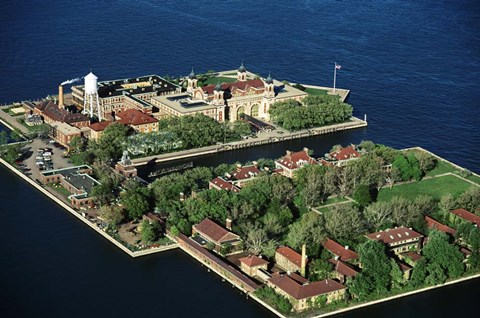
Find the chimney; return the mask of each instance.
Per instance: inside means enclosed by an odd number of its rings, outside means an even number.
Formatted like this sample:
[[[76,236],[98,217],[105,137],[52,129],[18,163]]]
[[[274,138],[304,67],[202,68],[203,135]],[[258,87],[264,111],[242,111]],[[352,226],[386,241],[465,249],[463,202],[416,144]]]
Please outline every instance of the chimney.
[[[309,148],[305,147],[304,146],[303,151],[307,154],[308,154]]]
[[[286,156],[289,160],[290,159],[292,152],[293,151],[287,150],[286,152]]]
[[[302,247],[301,264],[300,273],[304,278],[306,275],[306,257],[307,259],[306,250],[306,244],[303,244]]]
[[[59,108],[64,108],[64,101],[63,86],[61,85],[59,85],[58,92],[59,97],[58,95],[59,102],[58,100],[59,104]]]
[[[345,249],[348,250],[349,248],[349,246],[345,246]]]
[[[258,166],[258,162],[256,161],[254,161],[252,162],[253,166],[257,167]]]
[[[231,231],[232,229],[232,220],[230,218],[226,218],[225,223],[226,230],[227,229]]]

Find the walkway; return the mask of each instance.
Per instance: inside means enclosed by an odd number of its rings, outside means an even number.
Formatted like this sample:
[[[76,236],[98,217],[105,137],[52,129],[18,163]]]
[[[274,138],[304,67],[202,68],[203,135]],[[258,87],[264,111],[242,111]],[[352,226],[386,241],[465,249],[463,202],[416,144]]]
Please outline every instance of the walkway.
[[[2,109],[1,111],[0,109],[0,120],[7,124],[7,126],[12,126],[8,128],[10,128],[13,127],[17,129],[23,133],[23,134],[27,135],[29,132],[28,128],[21,124],[13,117],[7,113]]]

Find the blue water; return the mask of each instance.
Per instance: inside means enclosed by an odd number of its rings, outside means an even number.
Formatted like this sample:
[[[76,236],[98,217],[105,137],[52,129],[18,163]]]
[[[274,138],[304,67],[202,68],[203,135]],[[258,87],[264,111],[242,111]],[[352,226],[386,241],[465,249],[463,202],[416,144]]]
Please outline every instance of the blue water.
[[[441,1],[426,0],[420,1],[329,1],[181,1],[61,1],[3,0],[0,5],[0,103],[31,99],[56,93],[59,82],[87,74],[91,69],[102,80],[149,74],[187,75],[194,66],[196,72],[237,68],[243,59],[248,70],[265,75],[270,71],[274,78],[327,86],[332,85],[334,61],[343,66],[337,77],[337,87],[351,89],[350,101],[357,116],[368,115],[369,128],[333,136],[327,136],[305,143],[317,143],[316,149],[324,150],[339,139],[343,144],[367,138],[396,147],[421,146],[474,171],[480,172],[480,89],[480,2],[475,0]],[[207,275],[203,269],[177,252],[131,261],[81,224],[29,189],[10,174],[0,169],[2,197],[9,198],[6,194],[12,184],[17,195],[1,202],[0,261],[0,298],[8,310],[8,316],[79,316],[83,314],[118,316],[153,315],[187,316],[196,309],[208,307],[198,315],[264,316],[265,312],[223,283]],[[451,316],[453,307],[447,297],[455,294],[463,310],[475,304],[472,295],[480,291],[479,283],[475,283],[438,292],[389,305],[396,309],[388,316],[401,317],[412,314],[408,308],[424,309],[423,316],[429,316],[429,308],[435,307],[437,317]],[[283,146],[259,148],[258,153],[274,156],[284,151]],[[367,310],[369,315],[381,317],[384,313],[381,306]],[[35,205],[15,199],[27,197],[35,198]],[[191,304],[187,309],[178,298],[188,299]],[[362,313],[348,315],[361,317],[367,313]],[[253,151],[248,156],[257,157]]]

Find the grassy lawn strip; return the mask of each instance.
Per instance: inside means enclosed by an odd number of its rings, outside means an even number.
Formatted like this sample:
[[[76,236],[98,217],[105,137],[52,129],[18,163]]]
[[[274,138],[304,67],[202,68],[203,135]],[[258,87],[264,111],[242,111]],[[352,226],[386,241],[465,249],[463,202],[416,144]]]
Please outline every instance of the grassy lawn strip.
[[[433,170],[429,171],[426,175],[429,176],[434,176],[450,172],[454,172],[458,170],[457,168],[450,164],[446,162],[439,160],[438,159],[437,165]]]
[[[311,88],[307,87],[305,90],[308,94],[316,96],[317,95],[325,95],[329,92],[327,90]]]
[[[480,177],[475,175],[471,175],[466,178],[467,179],[476,183],[480,185]]]
[[[212,78],[208,78],[205,82],[204,80],[203,85],[207,85],[221,83],[229,83],[236,82],[237,80],[236,78],[222,77],[210,77]]]
[[[61,185],[53,183],[50,183],[46,185],[55,191],[62,195],[66,198],[71,195],[71,193],[63,187]]]
[[[392,189],[386,188],[381,189],[378,195],[377,201],[389,201],[394,196],[401,196],[411,200],[422,194],[431,196],[436,199],[440,199],[444,194],[450,193],[455,197],[457,197],[473,185],[453,175],[448,175],[446,176],[424,180],[417,182],[395,186]]]

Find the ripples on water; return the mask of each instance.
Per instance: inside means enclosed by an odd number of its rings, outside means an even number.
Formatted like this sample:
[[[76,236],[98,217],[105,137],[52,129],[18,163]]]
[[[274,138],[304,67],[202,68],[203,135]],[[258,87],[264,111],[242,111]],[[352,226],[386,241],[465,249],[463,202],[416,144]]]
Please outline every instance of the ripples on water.
[[[480,81],[480,5],[478,1],[365,1],[185,1],[27,1],[7,0],[0,4],[0,103],[40,97],[56,92],[58,84],[66,79],[84,75],[91,68],[101,80],[156,73],[176,76],[188,74],[192,66],[199,72],[237,68],[242,59],[249,70],[265,75],[271,71],[274,78],[331,86],[334,61],[342,65],[336,84],[352,90],[349,102],[354,105],[356,115],[368,114],[370,126],[366,129],[304,141],[320,154],[338,140],[343,144],[369,139],[396,147],[419,145],[479,173],[480,118],[478,85]],[[122,255],[111,246],[41,198],[35,206],[2,203],[1,214],[9,234],[0,234],[7,243],[2,249],[11,259],[2,258],[2,270],[8,266],[10,275],[0,274],[7,283],[1,297],[21,307],[29,304],[24,299],[23,284],[45,303],[40,307],[61,306],[56,316],[76,315],[71,309],[77,306],[68,298],[71,293],[86,309],[92,303],[103,308],[100,312],[109,313],[96,299],[104,297],[109,304],[120,304],[118,313],[129,313],[125,298],[140,299],[129,309],[148,306],[171,313],[172,308],[154,307],[142,291],[145,287],[150,294],[165,298],[164,287],[191,298],[194,294],[182,290],[203,286],[201,294],[216,289],[234,311],[247,316],[261,316],[265,312],[250,312],[255,305],[246,305],[233,293],[224,293],[222,289],[208,288],[209,284],[218,285],[211,277],[203,281],[205,271],[192,269],[193,262],[174,275],[179,277],[178,284],[162,274],[188,262],[185,257],[177,262],[168,255],[133,261]],[[274,146],[262,148],[260,156],[281,154],[285,150]],[[51,258],[62,259],[58,254],[73,260],[57,262],[58,269],[48,267]],[[48,219],[34,228],[28,225],[40,215]],[[214,307],[217,302],[204,295],[191,301],[202,300]],[[60,279],[66,282],[56,286],[48,286],[47,274],[58,284]],[[141,276],[147,266],[155,269],[148,278]],[[103,286],[98,296],[92,280]],[[219,308],[211,308],[213,316],[221,314]],[[68,282],[81,273],[85,279]],[[118,284],[117,276],[126,281],[125,285]],[[35,290],[47,290],[41,298]],[[115,294],[123,290],[119,298],[106,294]],[[21,183],[17,191],[27,191]],[[27,234],[28,242],[21,236],[16,233]],[[25,254],[15,252],[17,245]],[[1,173],[2,179],[13,176]],[[295,148],[299,144],[284,144]],[[11,218],[10,212],[20,216]]]

